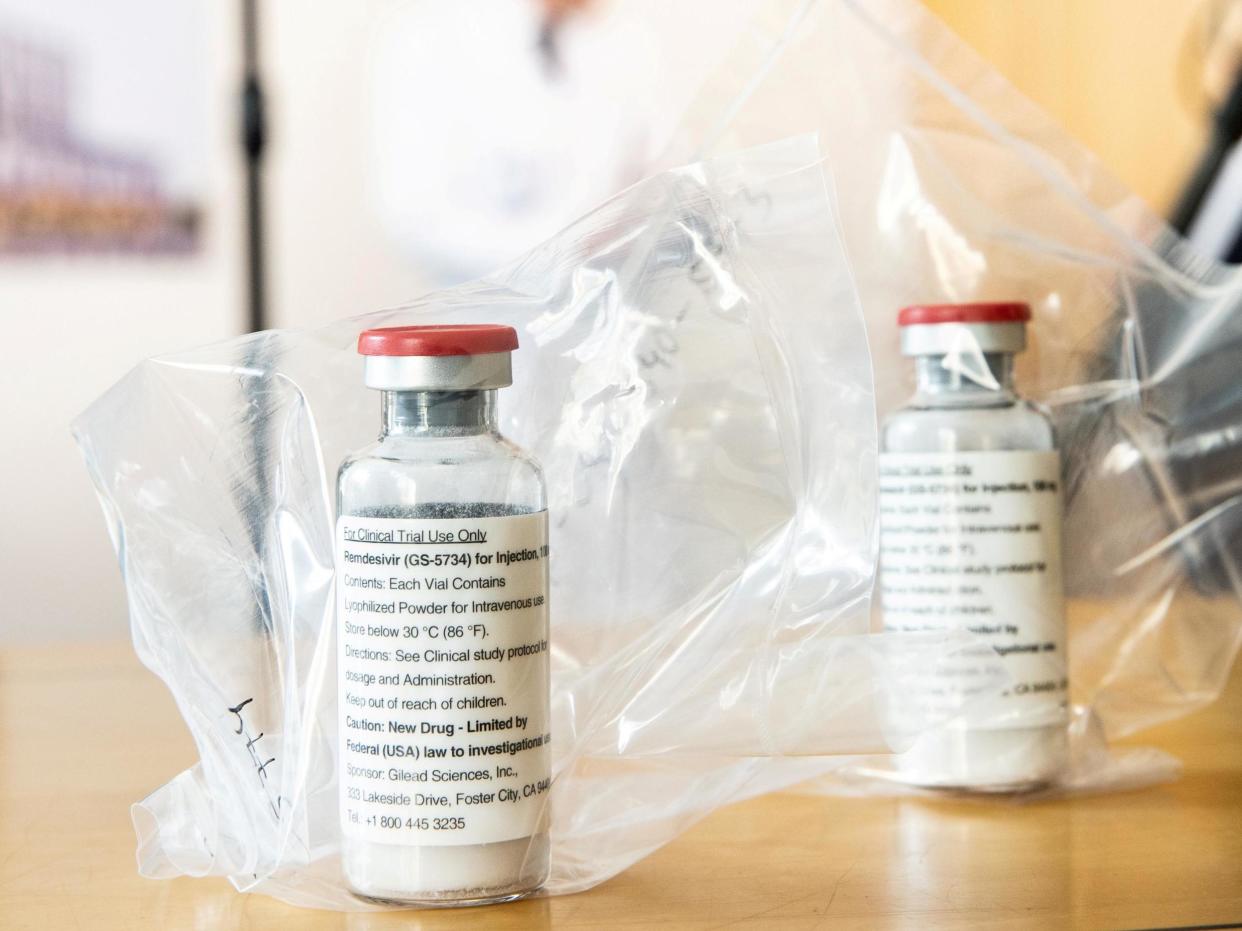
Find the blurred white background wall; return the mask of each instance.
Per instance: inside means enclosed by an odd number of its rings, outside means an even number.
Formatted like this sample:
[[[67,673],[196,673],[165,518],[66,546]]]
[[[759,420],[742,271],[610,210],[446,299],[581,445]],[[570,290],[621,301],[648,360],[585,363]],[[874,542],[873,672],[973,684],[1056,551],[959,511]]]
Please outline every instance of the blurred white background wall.
[[[271,106],[268,167],[268,227],[269,286],[272,326],[309,326],[410,301],[428,289],[428,279],[404,257],[376,219],[369,198],[369,53],[376,23],[402,0],[353,0],[347,3],[309,5],[302,0],[262,0],[263,79]]]
[[[0,423],[8,453],[0,466],[6,532],[0,540],[0,643],[119,638],[128,635],[123,588],[105,526],[68,426],[74,417],[141,358],[237,335],[245,329],[245,266],[239,109],[241,26],[239,3],[216,0],[182,0],[168,15],[192,15],[200,21],[207,125],[200,130],[206,151],[205,226],[200,251],[185,257],[0,258],[0,303],[8,327],[0,357],[0,381],[5,399]],[[425,274],[374,208],[373,64],[378,30],[423,0],[368,0],[312,6],[300,0],[260,0],[261,73],[269,107],[265,210],[269,326],[306,326],[400,304],[443,282]],[[707,18],[712,0],[670,7],[657,0],[602,4],[596,23],[618,8],[630,24],[651,20],[672,50],[655,48],[627,64],[636,69],[670,69],[644,78],[679,87],[682,101],[694,94],[694,79],[724,47],[755,0],[734,0]],[[151,0],[121,0],[96,8],[90,0],[64,0],[82,6],[86,19],[108,16],[111,31],[129,29],[153,43],[160,42],[160,22],[142,14]],[[39,33],[43,5],[36,0],[0,0],[0,26]],[[598,197],[587,191],[574,213],[642,174],[642,157],[633,160],[631,176],[607,175]],[[647,93],[626,101],[620,92],[608,105],[631,107],[636,113],[679,105],[674,92],[657,106]],[[427,134],[426,146],[452,147],[453,140]],[[585,151],[608,154],[610,141],[602,138]],[[535,45],[524,36],[514,47],[515,58]],[[430,92],[451,94],[452,74]],[[133,80],[159,81],[159,74],[133,74]],[[642,139],[648,150],[659,150],[660,139]],[[168,114],[134,113],[137,122]],[[577,53],[580,60],[594,52],[589,42]],[[549,233],[573,215],[549,223]]]
[[[6,328],[0,346],[0,518],[0,644],[127,637],[124,591],[98,506],[69,431],[70,420],[141,358],[236,335],[245,328],[245,270],[239,106],[241,39],[240,0],[179,0],[151,16],[152,0],[0,0],[0,30],[39,30],[71,8],[80,27],[101,35],[129,29],[142,42],[159,44],[164,16],[192,18],[200,44],[193,52],[202,81],[202,125],[186,129],[203,152],[203,177],[195,180],[205,220],[200,248],[190,255],[154,257],[0,257],[0,311]],[[402,303],[437,285],[374,210],[373,70],[377,24],[424,0],[354,0],[348,3],[310,4],[302,0],[260,0],[263,80],[270,104],[266,210],[269,316],[273,326],[305,326]],[[1113,123],[1101,123],[1045,89],[1063,87],[1068,47],[1082,54],[1073,66],[1093,75],[1097,98],[1130,99],[1138,68],[1171,97],[1178,75],[1178,36],[1187,34],[1190,13],[1208,0],[1181,3],[1175,28],[1154,16],[1109,18],[1111,34],[1101,39],[1096,28],[1110,0],[1073,0],[1100,15],[1068,14],[1069,3],[1016,5],[1007,11],[971,0],[924,0],[981,46],[1036,99],[1067,119],[1085,142],[1106,151]],[[675,107],[694,93],[694,78],[725,45],[755,0],[597,0],[598,17],[623,8],[631,23],[654,23],[655,45],[640,57],[642,68],[669,68],[645,84],[644,98],[628,102],[639,111]],[[1146,121],[1140,137],[1157,141],[1148,161],[1151,176],[1121,173],[1156,203],[1177,185],[1197,135],[1185,125],[1203,123],[1144,87]],[[1124,51],[1147,34],[1161,37],[1141,63],[1127,62]],[[640,142],[632,170],[660,149],[657,131]],[[168,117],[135,107],[130,126]],[[451,148],[453,140],[427,133],[426,146]],[[160,81],[159,67],[125,80]],[[626,107],[626,93],[614,90],[608,106]],[[1179,139],[1176,158],[1159,147],[1168,139]],[[579,161],[611,148],[607,139],[597,150],[585,147]],[[1055,22],[1057,29],[1034,29],[1030,20]],[[428,92],[449,93],[453,77]],[[1104,60],[1097,53],[1102,44],[1118,53]],[[986,29],[973,29],[986,5]],[[88,90],[117,94],[119,85]],[[158,48],[142,60],[159,62]],[[1067,45],[1067,30],[1080,39]]]

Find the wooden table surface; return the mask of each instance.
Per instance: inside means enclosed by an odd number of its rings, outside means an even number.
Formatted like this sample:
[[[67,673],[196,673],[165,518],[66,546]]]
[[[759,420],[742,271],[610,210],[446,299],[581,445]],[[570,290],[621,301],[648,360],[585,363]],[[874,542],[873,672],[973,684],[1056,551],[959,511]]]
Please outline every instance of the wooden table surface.
[[[222,928],[716,928],[720,927],[845,928],[1183,927],[1242,923],[1242,676],[1235,675],[1227,696],[1206,711],[1144,735],[1144,741],[1182,756],[1187,770],[1177,783],[1112,795],[1019,805],[933,799],[846,799],[787,794],[758,799],[718,812],[671,844],[604,885],[578,895],[465,911],[341,914],[294,909],[266,897],[237,895],[224,879],[152,881],[137,876],[128,806],[194,761],[193,747],[164,687],[121,646],[24,649],[0,650],[0,927],[5,929]]]

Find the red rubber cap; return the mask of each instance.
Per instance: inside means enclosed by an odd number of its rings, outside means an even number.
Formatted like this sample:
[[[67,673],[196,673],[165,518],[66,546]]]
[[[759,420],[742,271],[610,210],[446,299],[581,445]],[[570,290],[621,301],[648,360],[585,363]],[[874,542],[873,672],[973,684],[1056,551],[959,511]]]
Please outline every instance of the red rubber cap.
[[[898,313],[898,326],[924,325],[944,323],[1007,323],[1026,322],[1031,319],[1031,311],[1028,304],[1020,302],[977,302],[973,303],[922,305],[908,306]]]
[[[512,351],[518,349],[518,338],[515,329],[509,326],[490,324],[472,324],[468,325],[433,325],[375,328],[363,331],[358,338],[358,353],[369,356],[446,356],[477,355]]]

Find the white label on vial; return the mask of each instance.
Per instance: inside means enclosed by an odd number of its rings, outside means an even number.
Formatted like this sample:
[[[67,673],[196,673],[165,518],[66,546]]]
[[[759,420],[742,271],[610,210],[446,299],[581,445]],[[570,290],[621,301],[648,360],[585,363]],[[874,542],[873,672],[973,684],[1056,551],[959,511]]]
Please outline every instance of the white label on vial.
[[[550,781],[547,513],[456,519],[403,519],[341,516],[337,524],[337,578],[341,820],[346,836],[386,844],[439,846],[489,843],[531,836],[544,829],[543,813]]]
[[[981,650],[966,650],[911,683],[912,698],[930,715],[955,715],[965,708],[964,723],[973,728],[1019,728],[1055,725],[1065,721],[1067,694],[1066,635],[1062,584],[1060,462],[1055,450],[947,453],[885,453],[880,456],[881,590],[884,629],[889,632],[965,630],[980,639]],[[995,678],[998,666],[1011,681],[998,701],[974,701]]]

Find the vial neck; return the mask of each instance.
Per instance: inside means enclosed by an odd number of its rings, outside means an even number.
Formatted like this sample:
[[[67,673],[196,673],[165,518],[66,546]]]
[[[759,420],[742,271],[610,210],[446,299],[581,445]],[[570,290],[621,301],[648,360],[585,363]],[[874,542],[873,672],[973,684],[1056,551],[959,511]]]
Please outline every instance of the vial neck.
[[[455,437],[497,432],[496,389],[463,391],[392,390],[382,391],[382,435],[442,437]]]
[[[1014,355],[1008,352],[990,352],[949,356],[944,354],[916,356],[916,392],[915,403],[921,406],[993,406],[1013,403],[1016,398],[1014,390]]]

